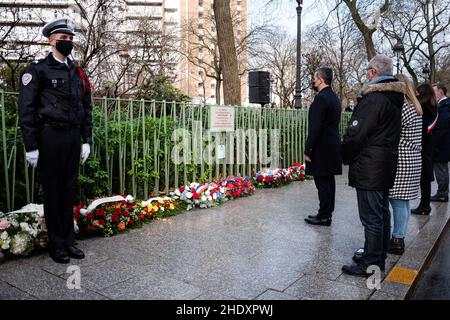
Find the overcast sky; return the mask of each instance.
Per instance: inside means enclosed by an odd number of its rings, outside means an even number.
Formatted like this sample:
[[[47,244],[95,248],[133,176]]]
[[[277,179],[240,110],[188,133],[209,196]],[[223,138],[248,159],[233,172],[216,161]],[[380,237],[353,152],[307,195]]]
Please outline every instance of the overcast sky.
[[[268,0],[248,0],[248,21],[249,25],[254,24],[262,24],[266,21],[270,22],[271,24],[278,25],[293,36],[296,36],[297,24],[297,15],[296,8],[298,3],[294,0],[272,0],[273,4],[267,6]],[[318,8],[315,4],[317,0],[304,0],[302,16],[302,28],[324,19],[327,15],[324,9]]]

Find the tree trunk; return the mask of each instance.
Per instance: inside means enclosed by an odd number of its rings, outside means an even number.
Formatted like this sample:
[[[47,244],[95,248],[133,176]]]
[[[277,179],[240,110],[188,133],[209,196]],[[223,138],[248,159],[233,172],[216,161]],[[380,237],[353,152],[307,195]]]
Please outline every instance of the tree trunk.
[[[230,5],[230,0],[221,0],[219,1],[214,1],[213,8],[215,17],[217,33],[217,38],[219,49],[219,53],[222,67],[223,77],[223,81],[224,103],[230,105],[241,105],[241,89],[238,66],[238,61],[234,37]]]
[[[216,86],[215,90],[216,94],[216,104],[219,105],[220,105],[221,96],[221,92],[222,82],[220,79],[216,79]]]

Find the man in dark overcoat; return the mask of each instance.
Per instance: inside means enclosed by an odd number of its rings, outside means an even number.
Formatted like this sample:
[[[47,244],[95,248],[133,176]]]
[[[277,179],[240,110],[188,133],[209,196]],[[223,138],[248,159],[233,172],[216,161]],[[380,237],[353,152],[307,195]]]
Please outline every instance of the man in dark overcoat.
[[[438,189],[435,195],[432,196],[430,200],[436,202],[448,202],[449,184],[449,178],[448,163],[450,160],[450,100],[447,96],[447,89],[442,83],[438,83],[433,85],[433,86],[438,104],[438,119],[432,135],[433,145],[433,166],[436,179],[438,185]]]
[[[325,226],[330,226],[331,224],[335,201],[335,175],[342,175],[342,169],[340,147],[339,127],[341,114],[341,103],[331,87],[333,76],[332,69],[325,67],[321,67],[315,72],[313,82],[313,87],[318,93],[309,109],[308,122],[308,135],[304,152],[306,163],[306,174],[314,177],[314,181],[318,191],[319,200],[320,204],[318,214],[309,216],[304,220],[309,224]]]

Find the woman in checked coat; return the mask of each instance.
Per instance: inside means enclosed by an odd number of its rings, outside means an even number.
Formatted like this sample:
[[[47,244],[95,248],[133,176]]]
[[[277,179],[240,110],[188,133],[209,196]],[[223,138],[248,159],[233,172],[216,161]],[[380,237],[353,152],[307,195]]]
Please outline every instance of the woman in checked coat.
[[[390,203],[393,209],[393,214],[394,222],[392,235],[389,246],[389,253],[401,255],[404,251],[404,240],[407,230],[410,213],[410,208],[409,201],[417,198],[420,184],[421,170],[422,130],[422,108],[416,96],[414,87],[411,81],[401,74],[396,77],[401,81],[405,83],[406,88],[405,99],[405,103],[402,109],[401,118],[401,129],[398,159],[396,175],[394,185],[389,192]]]

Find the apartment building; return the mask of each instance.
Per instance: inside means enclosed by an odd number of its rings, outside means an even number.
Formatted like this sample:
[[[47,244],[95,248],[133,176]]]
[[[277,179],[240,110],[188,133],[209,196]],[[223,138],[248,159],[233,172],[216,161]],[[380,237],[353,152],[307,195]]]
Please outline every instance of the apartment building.
[[[121,22],[110,29],[122,34],[124,40],[116,59],[118,65],[132,56],[139,57],[142,51],[142,58],[147,60],[157,68],[162,68],[158,64],[162,60],[160,47],[165,38],[171,38],[172,52],[164,52],[164,72],[170,75],[175,85],[196,102],[214,103],[218,100],[223,101],[222,91],[217,89],[217,80],[209,76],[214,75],[214,58],[218,49],[213,50],[202,48],[198,44],[203,41],[210,47],[214,47],[215,29],[213,19],[212,0],[113,0],[108,5],[108,10]],[[86,21],[82,19],[80,10],[74,0],[0,0],[0,50],[2,55],[10,60],[28,61],[35,58],[43,58],[50,50],[46,39],[41,34],[42,27],[48,21],[59,16],[68,16],[75,20],[77,32],[87,31]],[[231,0],[233,18],[235,22],[234,30],[237,43],[246,37],[247,23],[247,0]],[[242,100],[247,101],[247,57],[244,50],[239,56],[242,84]],[[156,50],[143,46],[142,31],[155,34],[152,40]],[[134,73],[129,70],[126,77],[126,82],[133,82]],[[195,34],[185,29],[189,25],[194,26]],[[96,0],[85,0],[80,3],[88,5]],[[12,27],[11,32],[2,40],[2,36]],[[193,59],[188,59],[185,53],[187,49]],[[75,51],[74,59],[78,59],[80,54]],[[80,41],[82,37],[76,37],[74,41]],[[207,40],[198,40],[203,36]],[[123,89],[127,88],[127,84],[123,84]],[[104,23],[108,23],[107,15]]]
[[[218,82],[214,77],[218,74],[214,71],[218,68],[217,62],[218,48],[214,43],[216,33],[214,19],[213,4],[214,0],[186,0],[180,2],[180,21],[182,29],[182,37],[185,41],[181,49],[187,54],[182,55],[181,60],[180,89],[195,100],[197,102],[209,103],[223,102],[223,91],[218,89]],[[231,0],[231,9],[234,26],[234,35],[238,44],[245,40],[247,29],[247,0]],[[247,74],[246,70],[248,65],[246,50],[242,50],[239,54],[239,64],[241,75],[241,97],[243,102],[248,101]]]

